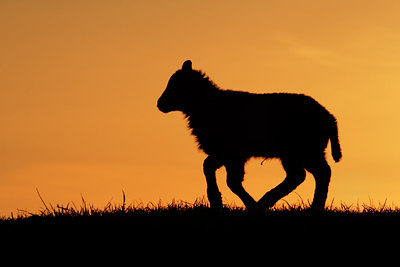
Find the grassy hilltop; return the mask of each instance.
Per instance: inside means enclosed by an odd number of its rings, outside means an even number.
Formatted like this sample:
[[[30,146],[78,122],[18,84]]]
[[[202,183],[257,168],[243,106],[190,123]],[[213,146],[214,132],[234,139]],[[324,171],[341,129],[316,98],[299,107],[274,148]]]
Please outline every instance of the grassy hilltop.
[[[43,202],[43,208],[36,214],[23,212],[16,216],[4,218],[0,221],[0,232],[25,237],[33,235],[37,238],[42,238],[46,236],[51,239],[76,237],[76,238],[92,240],[101,236],[116,239],[121,238],[143,242],[164,241],[189,240],[199,242],[209,240],[213,238],[234,240],[245,239],[254,241],[266,239],[273,243],[284,244],[290,240],[296,240],[300,242],[314,242],[325,240],[332,242],[368,244],[368,240],[379,239],[383,242],[388,238],[395,241],[400,233],[400,209],[389,207],[384,203],[376,207],[372,205],[364,205],[348,206],[343,204],[339,207],[329,207],[322,213],[314,213],[309,209],[308,204],[302,203],[295,205],[284,204],[257,215],[248,214],[246,210],[241,207],[233,206],[227,206],[219,210],[210,209],[204,198],[192,203],[181,201],[173,201],[169,204],[153,203],[146,204],[138,203],[127,205],[124,196],[121,204],[108,204],[103,209],[96,208],[89,204],[82,198],[82,203],[79,207],[73,204],[61,205],[53,205]]]
[[[191,255],[194,259],[219,257],[224,260],[228,254],[231,262],[235,262],[235,257],[251,257],[255,256],[261,259],[268,257],[281,257],[280,259],[296,262],[301,254],[305,263],[309,261],[308,257],[316,253],[337,259],[353,257],[358,258],[359,252],[366,257],[387,254],[389,249],[395,249],[400,236],[400,209],[383,204],[377,205],[342,205],[338,207],[329,206],[323,213],[314,213],[309,209],[309,205],[303,202],[293,205],[286,203],[276,206],[262,214],[249,214],[244,208],[233,205],[217,210],[210,209],[207,201],[203,198],[191,203],[183,201],[173,201],[167,204],[157,203],[134,203],[127,205],[124,194],[122,204],[108,203],[105,207],[100,209],[88,204],[82,197],[82,203],[78,206],[72,203],[64,205],[53,205],[42,200],[43,208],[35,214],[26,211],[0,220],[0,234],[2,242],[12,251],[35,251],[40,254],[53,256],[66,255],[68,251],[91,251],[130,262],[132,255],[139,258],[146,254],[151,260],[164,261],[159,255],[167,255],[173,262],[185,255]],[[102,256],[94,253],[99,261]],[[87,253],[89,260],[92,255]]]

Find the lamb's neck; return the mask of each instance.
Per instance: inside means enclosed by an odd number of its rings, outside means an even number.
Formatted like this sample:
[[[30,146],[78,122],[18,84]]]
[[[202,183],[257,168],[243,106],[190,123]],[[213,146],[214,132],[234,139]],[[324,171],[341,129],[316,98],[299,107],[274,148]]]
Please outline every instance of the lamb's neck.
[[[192,103],[188,105],[182,111],[185,115],[186,117],[191,118],[200,118],[209,113],[215,105],[217,90],[215,91],[211,91],[204,94],[196,98],[194,103]]]

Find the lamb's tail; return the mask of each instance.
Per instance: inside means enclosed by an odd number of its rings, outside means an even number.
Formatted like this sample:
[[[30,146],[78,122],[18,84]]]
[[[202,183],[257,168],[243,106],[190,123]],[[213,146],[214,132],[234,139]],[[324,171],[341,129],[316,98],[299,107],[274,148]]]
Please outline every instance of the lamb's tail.
[[[338,129],[336,119],[332,116],[333,117],[333,121],[331,125],[331,131],[330,135],[331,149],[332,156],[335,162],[339,162],[342,157],[341,147],[340,147],[338,135]]]

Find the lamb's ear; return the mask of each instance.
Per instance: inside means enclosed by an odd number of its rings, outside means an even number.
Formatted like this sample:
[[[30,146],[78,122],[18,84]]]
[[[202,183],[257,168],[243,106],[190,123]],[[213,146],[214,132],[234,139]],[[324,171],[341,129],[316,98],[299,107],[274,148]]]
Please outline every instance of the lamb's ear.
[[[187,71],[191,71],[192,69],[192,62],[190,60],[186,60],[183,64],[182,66],[182,70]]]

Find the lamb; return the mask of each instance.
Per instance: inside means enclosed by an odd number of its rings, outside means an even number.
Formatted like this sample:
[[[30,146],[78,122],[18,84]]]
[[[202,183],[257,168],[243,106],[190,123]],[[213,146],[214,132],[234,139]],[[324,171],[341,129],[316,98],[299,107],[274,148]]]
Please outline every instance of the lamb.
[[[254,94],[246,92],[221,89],[206,76],[203,72],[192,69],[192,61],[186,60],[181,68],[172,75],[165,90],[157,102],[158,109],[164,113],[175,111],[182,111],[188,121],[188,125],[197,141],[199,148],[208,155],[203,164],[203,169],[207,184],[207,195],[211,208],[219,208],[223,206],[221,195],[216,182],[216,170],[224,165],[227,173],[227,185],[243,202],[247,210],[252,211],[266,210],[274,205],[277,201],[291,192],[305,180],[306,170],[312,174],[316,182],[314,196],[311,208],[318,210],[324,210],[331,174],[331,169],[325,158],[325,150],[330,139],[332,155],[335,162],[339,162],[342,156],[341,148],[339,142],[336,118],[321,105],[311,97],[301,94],[277,93]],[[244,168],[246,161],[252,157],[269,158],[276,158],[280,160],[287,175],[283,182],[268,192],[257,202],[246,191],[242,185],[245,173]]]

